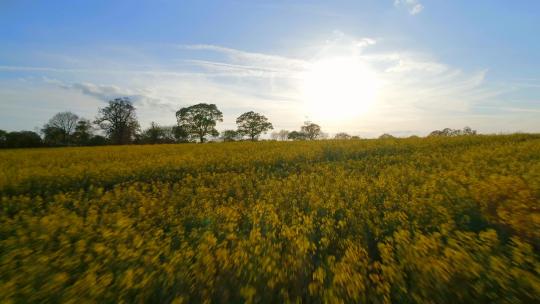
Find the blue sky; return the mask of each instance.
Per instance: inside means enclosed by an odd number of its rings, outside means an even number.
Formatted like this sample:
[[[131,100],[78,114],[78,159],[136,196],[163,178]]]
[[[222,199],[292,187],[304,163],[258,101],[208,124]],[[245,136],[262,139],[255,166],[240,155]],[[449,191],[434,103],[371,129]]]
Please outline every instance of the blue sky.
[[[29,1],[1,0],[0,8],[0,129],[13,130],[39,128],[56,112],[68,110],[92,119],[108,99],[118,96],[131,96],[138,109],[138,115],[144,127],[153,121],[166,125],[175,124],[174,112],[181,107],[200,102],[216,103],[226,116],[219,129],[233,128],[235,117],[246,111],[255,110],[269,117],[276,129],[296,129],[306,119],[316,121],[329,133],[343,131],[367,137],[387,132],[397,135],[422,134],[445,127],[460,128],[467,125],[486,133],[519,131],[540,132],[540,1],[452,1],[434,0],[266,1]]]

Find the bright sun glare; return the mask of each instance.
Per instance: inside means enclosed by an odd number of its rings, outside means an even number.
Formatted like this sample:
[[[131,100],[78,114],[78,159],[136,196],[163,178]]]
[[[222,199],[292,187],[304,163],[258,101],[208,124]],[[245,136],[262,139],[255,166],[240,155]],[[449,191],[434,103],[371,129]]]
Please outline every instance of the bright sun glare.
[[[314,119],[326,121],[334,121],[347,118],[351,118],[362,114],[368,111],[371,106],[375,101],[380,84],[375,73],[360,61],[353,57],[340,57],[324,59],[313,63],[303,77],[303,92],[306,112]]]

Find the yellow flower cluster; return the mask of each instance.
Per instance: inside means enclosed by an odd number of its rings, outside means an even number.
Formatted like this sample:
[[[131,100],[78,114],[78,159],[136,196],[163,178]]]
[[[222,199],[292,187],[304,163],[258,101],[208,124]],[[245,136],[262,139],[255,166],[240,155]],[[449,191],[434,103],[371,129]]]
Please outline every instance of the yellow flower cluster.
[[[0,302],[136,303],[261,302],[402,303],[489,302],[532,303],[540,299],[540,135],[512,135],[508,136],[482,136],[341,141],[232,143],[17,150],[0,151]]]

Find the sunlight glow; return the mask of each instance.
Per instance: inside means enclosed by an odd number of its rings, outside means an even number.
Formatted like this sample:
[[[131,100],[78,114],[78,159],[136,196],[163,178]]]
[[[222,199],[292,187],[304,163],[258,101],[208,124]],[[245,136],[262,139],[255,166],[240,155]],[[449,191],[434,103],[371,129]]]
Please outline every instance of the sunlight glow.
[[[375,101],[380,87],[380,82],[375,73],[359,60],[354,57],[339,57],[320,60],[311,65],[302,78],[303,82],[302,90],[305,106],[305,111],[311,118],[324,121],[334,121],[358,116],[367,112]]]

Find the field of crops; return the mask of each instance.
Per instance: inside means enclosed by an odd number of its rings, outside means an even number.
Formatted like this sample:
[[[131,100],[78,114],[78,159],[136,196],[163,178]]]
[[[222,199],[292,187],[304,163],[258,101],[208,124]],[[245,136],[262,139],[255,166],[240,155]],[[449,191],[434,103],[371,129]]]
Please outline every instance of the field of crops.
[[[99,303],[298,302],[442,303],[451,302],[532,303],[540,298],[540,135],[513,135],[509,136],[468,136],[453,138],[436,138],[295,142],[257,142],[15,150],[0,151],[0,302],[95,302]]]

